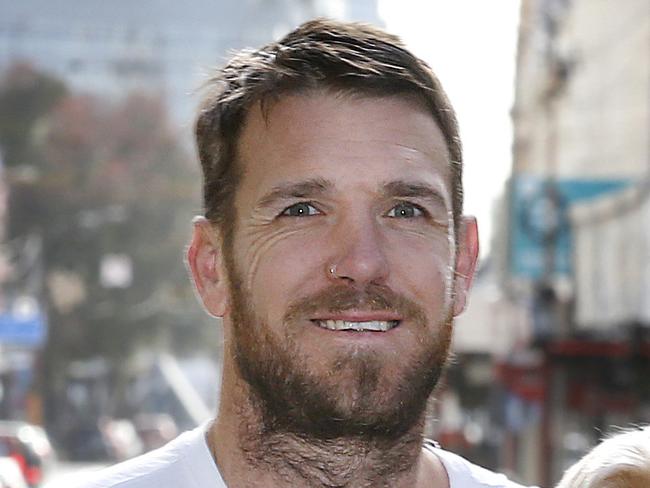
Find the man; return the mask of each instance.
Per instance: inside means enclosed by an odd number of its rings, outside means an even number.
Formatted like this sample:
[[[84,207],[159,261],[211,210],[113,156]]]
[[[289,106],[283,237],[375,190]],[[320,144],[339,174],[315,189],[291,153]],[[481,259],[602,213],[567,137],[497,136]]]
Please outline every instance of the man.
[[[183,435],[160,450],[112,468],[82,486],[134,488],[219,487],[515,487],[505,477],[483,470],[423,439],[426,404],[445,366],[455,316],[463,310],[477,259],[478,239],[475,219],[462,216],[461,149],[454,113],[439,83],[426,64],[405,50],[397,38],[368,26],[314,20],[303,25],[278,42],[236,55],[211,81],[195,127],[204,178],[205,217],[197,218],[187,259],[199,296],[210,315],[223,318],[225,344],[221,398],[218,415],[212,423]]]

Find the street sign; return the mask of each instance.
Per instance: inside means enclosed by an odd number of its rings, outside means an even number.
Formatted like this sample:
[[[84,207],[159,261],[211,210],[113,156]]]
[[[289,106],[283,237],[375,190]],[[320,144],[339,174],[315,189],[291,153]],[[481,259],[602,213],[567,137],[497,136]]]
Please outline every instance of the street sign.
[[[514,177],[510,202],[511,208],[510,251],[510,271],[513,276],[533,280],[540,280],[547,273],[569,276],[572,271],[572,261],[573,239],[572,230],[569,224],[567,213],[572,204],[601,196],[627,187],[630,182],[626,180],[606,179],[551,179],[530,175],[521,174]],[[547,255],[550,251],[553,256],[553,270],[545,269],[548,263]]]
[[[47,324],[46,319],[35,299],[31,297],[17,297],[9,308],[10,309],[0,312],[0,344],[6,344],[33,347],[37,347],[43,344],[46,338],[47,332]]]

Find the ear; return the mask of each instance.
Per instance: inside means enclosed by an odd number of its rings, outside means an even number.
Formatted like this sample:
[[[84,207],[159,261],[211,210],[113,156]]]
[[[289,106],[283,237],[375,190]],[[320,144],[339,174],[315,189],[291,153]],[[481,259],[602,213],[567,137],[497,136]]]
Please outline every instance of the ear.
[[[221,250],[221,237],[219,232],[205,217],[196,217],[193,222],[193,233],[191,242],[187,252],[187,260],[196,290],[207,312],[216,317],[223,317],[228,308],[228,293],[227,276],[223,261],[223,256]]]
[[[468,294],[473,280],[478,256],[479,246],[478,229],[475,217],[469,217],[463,216],[459,228],[458,247],[454,280],[454,317],[463,312],[466,307]]]

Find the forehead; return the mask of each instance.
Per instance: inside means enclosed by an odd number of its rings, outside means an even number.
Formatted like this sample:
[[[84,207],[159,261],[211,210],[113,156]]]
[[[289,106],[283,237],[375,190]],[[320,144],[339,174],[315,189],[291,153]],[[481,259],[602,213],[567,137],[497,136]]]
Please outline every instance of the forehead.
[[[254,186],[263,186],[266,182],[310,173],[337,182],[361,182],[370,184],[374,181],[395,179],[398,175],[408,179],[418,179],[450,189],[451,169],[449,151],[441,130],[427,109],[415,99],[400,96],[386,97],[367,97],[335,94],[323,91],[315,91],[300,94],[285,96],[271,103],[263,110],[259,104],[252,107],[246,119],[238,145],[238,158],[245,182]]]

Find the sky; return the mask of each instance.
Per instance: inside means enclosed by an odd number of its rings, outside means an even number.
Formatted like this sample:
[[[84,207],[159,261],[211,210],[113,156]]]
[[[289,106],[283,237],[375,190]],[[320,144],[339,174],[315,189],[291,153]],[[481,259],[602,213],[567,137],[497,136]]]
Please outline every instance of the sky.
[[[512,129],[510,111],[514,98],[514,77],[517,33],[520,0],[487,1],[483,0],[379,0],[379,12],[389,32],[399,35],[411,50],[429,64],[440,79],[457,113],[464,150],[465,213],[477,216],[481,238],[481,255],[486,255],[493,226],[491,220],[494,199],[503,193],[505,181],[511,170]]]

